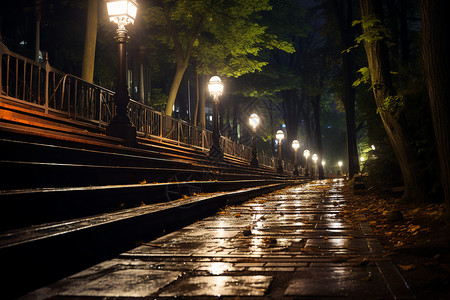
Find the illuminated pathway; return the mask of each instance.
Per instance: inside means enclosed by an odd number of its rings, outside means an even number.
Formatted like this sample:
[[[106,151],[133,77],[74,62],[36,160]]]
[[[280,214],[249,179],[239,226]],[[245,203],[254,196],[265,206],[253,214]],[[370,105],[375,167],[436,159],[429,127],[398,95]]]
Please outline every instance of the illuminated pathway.
[[[344,181],[338,180],[319,181],[289,188],[250,200],[236,207],[228,207],[221,212],[182,229],[142,245],[121,255],[115,259],[102,263],[28,295],[28,299],[45,299],[56,295],[81,298],[88,297],[147,297],[151,298],[180,297],[236,297],[247,296],[276,299],[296,299],[304,297],[319,299],[326,297],[349,299],[412,299],[413,297],[398,272],[388,258],[383,257],[382,249],[367,224],[350,224],[339,212],[346,202],[340,191]]]

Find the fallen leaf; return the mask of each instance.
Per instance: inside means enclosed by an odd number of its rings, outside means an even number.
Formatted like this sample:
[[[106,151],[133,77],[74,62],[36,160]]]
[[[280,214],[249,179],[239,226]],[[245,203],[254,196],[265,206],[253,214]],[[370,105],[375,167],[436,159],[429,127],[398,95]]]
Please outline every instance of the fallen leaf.
[[[411,264],[409,265],[398,265],[401,269],[405,271],[409,271],[415,269],[415,265]]]

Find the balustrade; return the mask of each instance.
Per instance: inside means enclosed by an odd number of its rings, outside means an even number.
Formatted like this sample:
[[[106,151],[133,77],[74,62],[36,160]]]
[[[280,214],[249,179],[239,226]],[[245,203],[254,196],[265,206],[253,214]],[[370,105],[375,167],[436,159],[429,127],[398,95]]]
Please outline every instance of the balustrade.
[[[2,97],[12,101],[25,103],[43,111],[47,114],[63,115],[73,119],[94,124],[102,128],[106,127],[115,113],[114,92],[100,86],[90,83],[70,74],[66,74],[50,66],[48,61],[39,63],[10,51],[6,46],[0,43],[1,66],[0,79],[0,89]],[[179,119],[173,118],[155,110],[151,107],[131,99],[128,108],[129,116],[139,135],[147,138],[151,138],[182,145],[188,145],[208,151],[212,144],[212,132]],[[251,160],[251,147],[237,143],[226,137],[222,136],[220,142],[224,153],[247,161]],[[275,162],[274,158],[259,152],[259,164],[275,168]]]

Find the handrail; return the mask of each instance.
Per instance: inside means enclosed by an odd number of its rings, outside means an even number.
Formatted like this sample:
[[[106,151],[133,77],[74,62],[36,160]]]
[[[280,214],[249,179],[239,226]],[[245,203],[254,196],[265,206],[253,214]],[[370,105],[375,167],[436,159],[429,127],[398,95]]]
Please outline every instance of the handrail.
[[[101,128],[106,128],[115,113],[114,92],[70,74],[66,74],[50,66],[48,61],[40,63],[10,51],[4,44],[0,42],[1,67],[0,78],[0,93],[12,100],[24,103],[42,109],[47,114],[65,115],[69,118],[93,124]],[[183,120],[174,118],[156,110],[149,106],[134,100],[130,100],[128,108],[128,114],[139,135],[181,145],[185,145],[208,151],[212,144],[212,132],[204,128],[193,125]],[[251,147],[233,141],[223,135],[220,140],[220,144],[225,154],[247,161],[251,161]],[[276,168],[275,159],[260,152],[258,156],[261,165]],[[286,163],[285,168],[293,169],[290,165]]]

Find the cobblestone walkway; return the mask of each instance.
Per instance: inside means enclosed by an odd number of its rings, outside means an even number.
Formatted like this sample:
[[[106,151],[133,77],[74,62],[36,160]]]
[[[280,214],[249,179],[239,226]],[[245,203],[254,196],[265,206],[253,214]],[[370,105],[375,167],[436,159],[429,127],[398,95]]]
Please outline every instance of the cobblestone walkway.
[[[28,299],[46,299],[53,296],[78,297],[121,297],[176,298],[240,297],[280,299],[321,299],[325,297],[336,299],[413,299],[412,295],[392,263],[384,257],[378,242],[367,224],[350,224],[340,212],[346,202],[340,191],[344,181],[336,180],[318,181],[282,190],[250,200],[238,206],[228,207],[219,213],[155,240],[146,243],[113,259],[95,266],[28,295]]]

